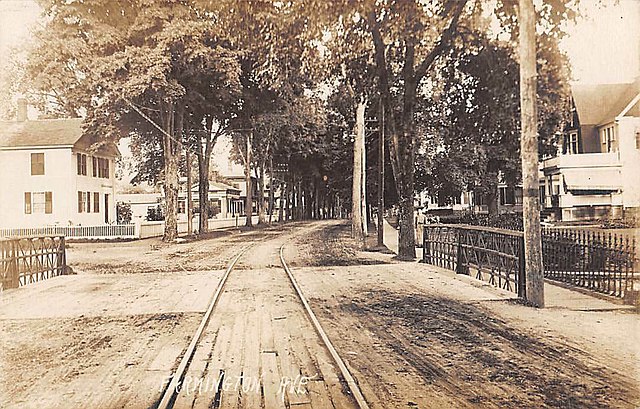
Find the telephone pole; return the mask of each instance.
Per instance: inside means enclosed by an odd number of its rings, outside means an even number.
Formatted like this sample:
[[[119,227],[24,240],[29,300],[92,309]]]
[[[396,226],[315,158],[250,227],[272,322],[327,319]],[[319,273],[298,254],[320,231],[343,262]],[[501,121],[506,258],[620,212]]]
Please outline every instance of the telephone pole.
[[[538,146],[536,104],[536,71],[535,14],[533,0],[519,0],[520,58],[520,92],[521,114],[521,152],[523,195],[524,251],[525,261],[526,289],[526,298],[532,305],[540,308],[544,307],[544,284],[540,222],[540,213],[538,167]]]

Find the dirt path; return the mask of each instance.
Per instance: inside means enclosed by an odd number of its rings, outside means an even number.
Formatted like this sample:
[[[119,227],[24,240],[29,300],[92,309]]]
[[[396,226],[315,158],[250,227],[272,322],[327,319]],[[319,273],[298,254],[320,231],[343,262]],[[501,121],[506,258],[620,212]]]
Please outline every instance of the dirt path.
[[[396,407],[473,407],[636,408],[640,403],[638,362],[639,328],[638,314],[624,312],[579,312],[554,309],[539,311],[515,304],[506,297],[486,286],[471,286],[442,271],[420,264],[396,264],[387,256],[387,264],[357,266],[359,258],[368,263],[372,254],[340,249],[350,245],[347,226],[330,226],[331,230],[343,238],[329,246],[316,242],[322,235],[303,238],[302,248],[323,248],[325,259],[332,260],[331,249],[335,248],[338,257],[352,251],[353,257],[341,263],[350,267],[328,267],[298,268],[293,271],[306,294],[313,295],[312,305],[342,355],[348,359],[367,397],[375,407],[387,408]]]
[[[58,277],[1,294],[0,306],[0,407],[39,408],[146,408],[157,402],[200,320],[225,266],[235,253],[248,244],[254,244],[232,274],[190,368],[176,407],[315,408],[354,407],[329,357],[320,344],[279,265],[277,249],[285,243],[285,256],[321,323],[374,408],[479,408],[504,407],[541,408],[634,408],[639,406],[640,315],[618,311],[572,311],[556,308],[536,310],[516,304],[509,294],[424,264],[395,262],[390,255],[355,250],[345,222],[326,221],[223,234],[204,240],[169,246],[156,241],[103,244],[73,244],[68,255],[78,275]],[[222,374],[224,389],[216,386]]]
[[[155,241],[145,241],[107,244],[97,243],[73,244],[68,254],[68,261],[79,274],[58,277],[14,290],[2,292],[0,301],[0,407],[41,408],[58,408],[81,407],[86,408],[149,407],[160,395],[163,382],[172,372],[196,329],[222,274],[220,270],[241,247],[251,242],[259,242],[268,237],[288,234],[295,225],[283,227],[229,233],[217,238],[171,246]]]

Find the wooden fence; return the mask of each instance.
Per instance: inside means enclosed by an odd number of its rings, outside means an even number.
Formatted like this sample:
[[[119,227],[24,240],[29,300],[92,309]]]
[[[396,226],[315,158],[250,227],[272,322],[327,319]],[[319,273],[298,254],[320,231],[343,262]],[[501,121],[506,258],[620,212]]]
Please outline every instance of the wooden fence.
[[[135,224],[127,224],[125,225],[109,225],[87,226],[54,226],[31,228],[22,228],[0,229],[0,237],[17,237],[40,236],[64,236],[67,238],[89,238],[93,239],[136,238]]]
[[[65,236],[41,236],[39,237],[28,237],[9,239],[0,239],[0,289],[15,288],[65,273],[66,267]]]
[[[4,237],[9,238],[41,236],[64,236],[68,239],[94,239],[98,240],[119,239],[140,239],[163,236],[164,231],[164,221],[144,221],[137,223],[118,225],[80,226],[53,226],[33,228],[20,228],[0,229],[0,238]],[[246,221],[246,216],[241,217],[220,219],[212,219],[208,220],[208,225],[210,230],[240,226],[244,226]],[[182,220],[178,222],[178,234],[184,234],[188,232],[188,225],[186,220]],[[198,227],[198,219],[196,215],[193,221],[193,227],[196,231]],[[252,216],[253,224],[257,224],[258,216]]]
[[[635,240],[625,236],[599,232],[569,229],[550,229],[545,228],[542,232],[544,275],[547,279],[558,281],[621,298],[633,295],[634,282],[638,275],[638,264]],[[423,234],[424,262],[449,269],[461,274],[471,275],[502,288],[516,292],[519,297],[525,298],[524,243],[523,233],[518,231],[467,225],[432,224],[425,225]]]

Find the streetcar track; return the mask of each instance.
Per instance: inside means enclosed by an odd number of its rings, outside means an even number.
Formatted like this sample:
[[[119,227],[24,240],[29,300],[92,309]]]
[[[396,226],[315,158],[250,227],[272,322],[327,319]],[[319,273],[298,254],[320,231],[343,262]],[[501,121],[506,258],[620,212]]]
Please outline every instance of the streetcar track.
[[[225,286],[229,277],[236,267],[240,259],[256,242],[245,247],[233,257],[220,280],[200,324],[181,359],[179,364],[170,381],[164,390],[156,409],[172,409],[179,394],[181,383],[184,379],[193,357],[200,341],[209,324],[211,318],[221,296],[225,290]],[[281,244],[279,251],[281,265],[303,308],[318,337],[320,338],[322,347],[328,352],[339,372],[345,395],[352,397],[359,409],[370,409],[356,381],[332,344],[312,310],[307,300],[304,296],[284,258],[283,252],[285,244]],[[219,391],[216,391],[216,397],[213,403],[215,407],[216,398],[219,406]]]

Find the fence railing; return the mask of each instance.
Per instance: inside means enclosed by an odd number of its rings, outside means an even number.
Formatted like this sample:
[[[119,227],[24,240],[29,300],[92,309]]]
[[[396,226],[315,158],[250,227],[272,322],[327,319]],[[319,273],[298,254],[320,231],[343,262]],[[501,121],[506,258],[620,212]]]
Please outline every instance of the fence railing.
[[[636,246],[635,239],[625,235],[578,229],[568,229],[544,228],[542,232],[543,254],[543,261],[546,278],[618,297],[623,297],[633,289],[635,274],[634,264],[636,255]]]
[[[543,261],[545,278],[570,284],[621,298],[632,292],[637,274],[636,246],[635,239],[625,236],[600,232],[569,229],[555,229],[544,228],[542,232]],[[524,241],[523,232],[501,229],[463,225],[431,224],[424,227],[423,243],[424,251],[424,262],[476,277],[501,288],[516,292],[519,297],[525,298]]]
[[[52,226],[33,228],[20,228],[0,229],[0,238],[4,237],[9,238],[59,235],[64,236],[68,239],[139,239],[162,236],[164,233],[164,221],[145,221],[130,224],[87,226]],[[246,215],[241,217],[218,219],[208,219],[208,226],[210,230],[240,226],[244,226],[246,221]],[[179,234],[187,233],[188,229],[188,224],[186,220],[180,220],[177,224]],[[196,215],[193,221],[193,227],[197,232],[198,224],[198,216]],[[258,223],[258,216],[255,215],[251,217],[254,225]]]
[[[38,236],[57,235],[64,236],[68,238],[90,238],[97,239],[120,238],[136,238],[135,224],[127,224],[125,225],[109,225],[87,226],[52,226],[32,228],[22,228],[0,229],[0,237],[17,237]]]
[[[424,262],[452,270],[460,274],[470,275],[480,280],[486,281],[500,288],[515,292],[519,297],[526,298],[525,287],[523,237],[522,232],[473,226],[433,224],[435,225],[425,225],[423,240],[424,253],[423,258]]]
[[[41,236],[39,237],[29,237],[10,239],[0,239],[0,289],[14,288],[34,282],[40,281],[51,277],[60,275],[65,273],[66,265],[65,236]]]

